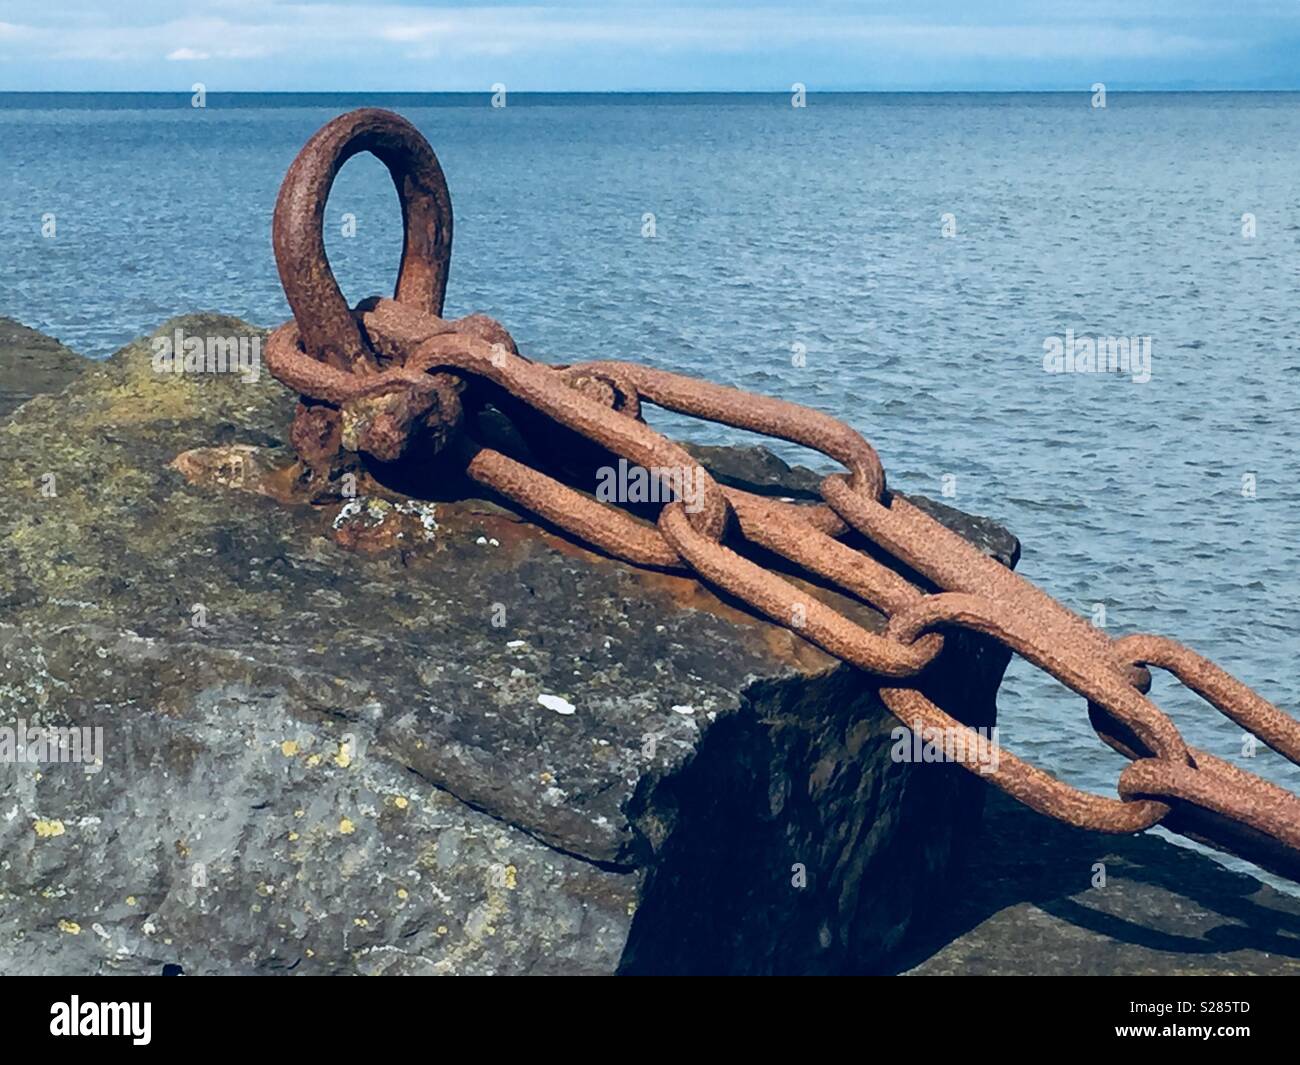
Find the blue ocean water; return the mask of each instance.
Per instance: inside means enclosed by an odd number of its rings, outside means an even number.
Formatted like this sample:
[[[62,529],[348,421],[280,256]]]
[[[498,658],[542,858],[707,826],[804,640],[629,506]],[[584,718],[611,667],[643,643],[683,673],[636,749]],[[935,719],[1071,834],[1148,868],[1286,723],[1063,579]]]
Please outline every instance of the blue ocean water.
[[[268,242],[271,211],[282,173],[307,136],[337,112],[368,103],[396,108],[417,124],[437,149],[452,190],[457,221],[448,313],[483,311],[503,320],[528,355],[548,361],[628,358],[795,400],[848,420],[877,445],[894,485],[1000,519],[1023,540],[1022,571],[1086,616],[1104,606],[1107,631],[1170,633],[1211,657],[1292,713],[1300,713],[1300,428],[1300,191],[1300,94],[1112,94],[1101,110],[1086,95],[816,95],[800,110],[785,96],[514,96],[499,110],[484,96],[214,96],[196,110],[187,95],[92,96],[0,94],[0,310],[99,357],[175,314],[206,307],[270,325],[287,317]],[[1124,761],[1095,739],[1081,700],[1017,661],[1001,694],[1001,738],[1008,747],[1078,785],[1110,795]],[[327,245],[348,299],[390,290],[401,238],[395,195],[380,163],[361,156],[340,174],[327,213]],[[1266,750],[1244,757],[1241,730],[1159,675],[1154,693],[1192,743],[1298,789],[1300,772]],[[1046,374],[1043,342],[1068,330],[1078,337],[1150,337],[1150,381],[1119,373]],[[705,443],[744,439],[744,434],[665,417],[663,428]],[[342,236],[344,214],[356,216],[356,236]],[[44,238],[41,219],[52,212],[57,234]]]

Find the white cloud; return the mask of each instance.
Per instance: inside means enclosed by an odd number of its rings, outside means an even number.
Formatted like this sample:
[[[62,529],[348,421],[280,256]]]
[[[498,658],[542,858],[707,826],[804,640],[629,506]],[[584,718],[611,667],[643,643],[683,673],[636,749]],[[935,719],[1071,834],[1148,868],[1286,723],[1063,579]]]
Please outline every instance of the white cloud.
[[[1269,0],[1239,0],[1231,11],[1212,0],[1102,0],[1084,6],[1041,0],[825,0],[799,6],[784,0],[634,0],[566,0],[554,5],[431,0],[286,0],[138,0],[111,8],[99,0],[0,0],[0,76],[18,88],[34,83],[86,87],[166,87],[181,68],[232,88],[474,89],[504,78],[518,88],[581,89],[658,88],[768,88],[821,78],[828,87],[1000,87],[1090,84],[1098,70],[1115,82],[1189,82],[1255,78],[1255,56],[1300,37],[1300,11]],[[1300,61],[1273,60],[1271,75],[1300,81]]]
[[[1022,21],[1004,25],[899,18],[861,13],[861,9],[833,8],[824,15],[782,8],[709,6],[675,7],[632,6],[566,7],[521,6],[443,7],[434,11],[395,4],[299,4],[249,6],[216,0],[196,5],[203,14],[179,20],[170,16],[171,8],[137,8],[130,24],[103,23],[87,10],[49,24],[20,27],[0,22],[0,41],[24,36],[27,55],[71,55],[143,60],[164,56],[171,61],[269,57],[290,51],[302,58],[340,54],[383,56],[389,48],[426,55],[429,48],[462,50],[469,54],[540,53],[594,46],[697,52],[767,51],[797,45],[849,46],[933,56],[1052,58],[1167,56],[1218,48],[1219,40],[1146,24],[1038,16],[1021,11]],[[56,0],[41,13],[78,5]]]

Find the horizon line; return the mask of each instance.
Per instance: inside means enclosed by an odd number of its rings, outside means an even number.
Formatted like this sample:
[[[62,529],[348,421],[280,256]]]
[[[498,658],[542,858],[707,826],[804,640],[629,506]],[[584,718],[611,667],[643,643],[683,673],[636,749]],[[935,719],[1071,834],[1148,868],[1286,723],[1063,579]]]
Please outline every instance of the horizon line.
[[[808,96],[853,95],[1088,95],[1094,90],[1089,86],[1078,88],[991,88],[969,89],[937,88],[886,89],[804,88]],[[250,96],[364,95],[379,96],[491,96],[494,90],[489,87],[475,90],[397,89],[269,89],[205,90],[207,97]],[[605,96],[632,95],[788,96],[791,88],[775,89],[509,89],[509,96]],[[1300,85],[1293,87],[1138,87],[1116,88],[1107,83],[1106,94],[1165,94],[1300,93]],[[109,95],[163,96],[190,96],[194,88],[171,89],[0,89],[0,96]]]

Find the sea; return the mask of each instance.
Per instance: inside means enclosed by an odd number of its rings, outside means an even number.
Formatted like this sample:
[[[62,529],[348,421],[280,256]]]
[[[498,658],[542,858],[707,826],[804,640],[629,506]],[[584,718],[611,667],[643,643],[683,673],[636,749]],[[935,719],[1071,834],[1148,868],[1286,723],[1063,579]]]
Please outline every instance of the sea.
[[[850,422],[878,448],[893,486],[1002,521],[1023,543],[1020,571],[1114,635],[1150,631],[1180,638],[1293,714],[1300,713],[1300,95],[1284,93],[1108,94],[1049,94],[650,94],[548,95],[430,94],[0,94],[0,311],[99,359],[176,314],[207,308],[272,326],[289,316],[270,251],[270,221],[279,181],[301,144],[327,119],[356,106],[388,106],[412,120],[434,145],[451,187],[456,225],[447,313],[484,312],[504,322],[528,356],[547,362],[628,359],[803,403]],[[1092,734],[1083,700],[1017,659],[999,694],[1000,742],[1072,784],[1109,796],[1125,763]],[[326,211],[327,251],[348,300],[391,291],[402,234],[395,193],[381,163],[361,155],[339,175]],[[1192,744],[1298,790],[1300,769],[1245,742],[1240,728],[1160,674],[1153,695]],[[753,442],[750,434],[669,415],[651,424],[698,442]],[[819,457],[778,443],[783,458],[819,466]]]

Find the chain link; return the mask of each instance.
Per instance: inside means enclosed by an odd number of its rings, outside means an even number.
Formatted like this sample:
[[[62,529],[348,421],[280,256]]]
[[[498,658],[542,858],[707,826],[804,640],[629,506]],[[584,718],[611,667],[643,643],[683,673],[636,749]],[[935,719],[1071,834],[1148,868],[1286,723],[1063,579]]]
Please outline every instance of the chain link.
[[[1002,750],[995,769],[979,768],[994,784],[1038,811],[1081,828],[1130,833],[1161,824],[1300,880],[1300,801],[1289,792],[1185,743],[1172,721],[1146,697],[1149,665],[1164,669],[1274,750],[1300,764],[1300,724],[1205,658],[1174,641],[1149,634],[1113,639],[910,503],[888,492],[881,463],[873,447],[847,424],[803,406],[639,365],[610,361],[555,367],[524,359],[503,326],[479,314],[448,322],[440,317],[450,258],[452,204],[436,158],[419,131],[395,114],[366,108],[331,121],[308,142],[289,170],[274,212],[274,249],[294,319],[274,331],[267,346],[268,369],[300,396],[292,440],[303,462],[317,474],[327,471],[343,447],[392,462],[419,436],[446,450],[471,478],[594,547],[633,564],[694,574],[839,658],[890,682],[880,688],[884,704],[908,727],[974,734],[921,693],[921,682],[943,647],[943,631],[971,630],[1019,655],[1085,698],[1100,738],[1133,761],[1119,777],[1117,800],[1081,791]],[[653,525],[472,438],[464,413],[470,394],[539,416],[646,470],[693,470],[700,490],[689,508],[680,496],[663,505]],[[387,164],[401,198],[406,236],[395,300],[375,299],[349,310],[326,261],[321,226],[328,189],[344,160],[368,150]],[[721,485],[680,447],[641,421],[642,403],[798,443],[841,463],[846,472],[824,478],[821,504],[792,504]],[[804,570],[890,618],[884,634],[871,631],[739,552],[753,544]],[[933,586],[923,589],[868,554],[840,541],[858,534]]]

